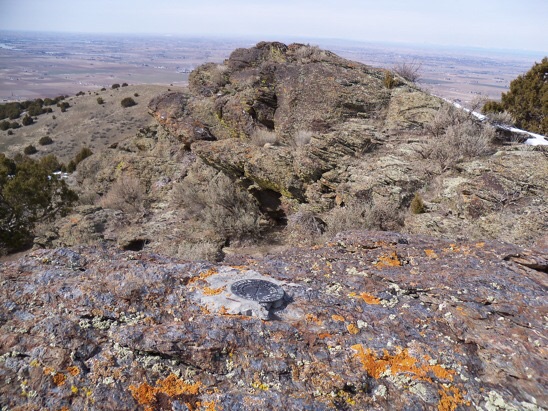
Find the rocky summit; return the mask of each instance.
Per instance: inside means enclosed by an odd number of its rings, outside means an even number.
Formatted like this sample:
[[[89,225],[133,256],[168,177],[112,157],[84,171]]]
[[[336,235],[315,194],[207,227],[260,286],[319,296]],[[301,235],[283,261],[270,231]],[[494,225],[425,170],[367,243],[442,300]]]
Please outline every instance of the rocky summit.
[[[84,160],[78,166],[75,178],[82,205],[74,209],[73,214],[41,228],[36,238],[37,246],[48,247],[107,244],[133,250],[140,249],[188,259],[221,260],[232,248],[254,241],[285,244],[314,243],[324,233],[328,237],[347,229],[378,229],[441,237],[478,240],[497,239],[530,247],[547,229],[548,158],[542,148],[532,148],[497,136],[493,130],[394,73],[344,59],[316,47],[265,42],[248,49],[236,49],[223,64],[204,64],[191,73],[187,91],[160,94],[148,104],[154,123],[134,136]],[[411,203],[418,195],[422,205],[410,212]]]
[[[546,242],[528,251],[499,242],[448,242],[437,239],[386,232],[361,232],[342,233],[322,246],[291,249],[279,255],[257,259],[234,257],[222,264],[194,263],[147,253],[96,248],[37,250],[15,262],[1,264],[0,373],[0,399],[3,409],[32,410],[138,409],[155,410],[443,410],[541,410],[548,406],[546,394],[546,293],[548,264]],[[266,307],[266,316],[243,307],[241,297],[233,293],[229,285],[243,278],[259,278],[283,289],[282,303]]]
[[[0,262],[0,408],[8,410],[439,410],[540,410],[548,408],[546,370],[546,294],[548,266],[547,210],[548,166],[546,150],[521,145],[392,72],[345,60],[327,51],[303,44],[261,43],[247,49],[236,49],[223,64],[204,64],[191,73],[188,90],[158,95],[148,106],[154,123],[80,162],[70,182],[80,195],[80,203],[69,215],[37,228],[34,250],[16,261]]]

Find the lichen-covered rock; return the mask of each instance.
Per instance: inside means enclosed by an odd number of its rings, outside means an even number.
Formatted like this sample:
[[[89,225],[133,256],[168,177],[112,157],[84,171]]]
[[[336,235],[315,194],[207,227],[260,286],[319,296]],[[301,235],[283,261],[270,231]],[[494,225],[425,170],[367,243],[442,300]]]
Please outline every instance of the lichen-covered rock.
[[[467,409],[546,409],[545,340],[544,331],[548,258],[545,241],[529,251],[499,242],[454,242],[387,232],[352,232],[341,234],[322,246],[295,249],[259,260],[232,255],[223,265],[187,262],[152,254],[93,248],[37,250],[14,262],[0,263],[0,406],[10,409],[30,410],[39,409],[136,409],[247,410],[270,409],[319,410],[410,409],[462,410]],[[282,306],[271,310],[267,321],[253,316],[235,315],[218,304],[209,304],[218,294],[220,302],[232,297],[228,286],[220,286],[216,278],[235,281],[251,272],[282,286],[287,298]]]

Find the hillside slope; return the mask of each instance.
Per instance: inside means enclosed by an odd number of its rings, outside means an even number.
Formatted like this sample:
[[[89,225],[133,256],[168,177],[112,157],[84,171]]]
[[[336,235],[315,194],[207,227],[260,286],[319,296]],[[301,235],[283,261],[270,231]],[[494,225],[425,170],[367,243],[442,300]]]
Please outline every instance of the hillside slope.
[[[80,95],[71,96],[64,100],[71,105],[64,113],[58,107],[52,106],[53,113],[39,115],[33,124],[12,130],[13,135],[8,135],[7,131],[0,131],[0,151],[11,157],[23,151],[24,147],[30,144],[34,145],[39,151],[35,156],[39,157],[47,154],[55,154],[61,161],[66,163],[72,159],[84,146],[98,152],[115,143],[134,136],[140,128],[150,125],[150,119],[147,114],[147,106],[149,101],[158,94],[167,91],[170,87],[150,85],[131,85],[116,89],[98,90]],[[122,107],[120,103],[124,97],[132,97],[138,105],[128,108]],[[45,146],[38,145],[39,139],[48,136],[53,140],[53,144]],[[98,104],[97,98],[103,98],[104,104]]]

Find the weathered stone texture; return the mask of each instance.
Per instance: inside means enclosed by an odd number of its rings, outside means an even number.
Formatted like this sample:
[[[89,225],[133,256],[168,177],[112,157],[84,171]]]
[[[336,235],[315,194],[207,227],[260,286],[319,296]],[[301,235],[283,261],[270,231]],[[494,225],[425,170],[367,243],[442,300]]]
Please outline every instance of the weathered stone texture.
[[[545,336],[546,296],[548,257],[542,241],[531,252],[499,242],[452,242],[387,232],[353,232],[341,234],[323,246],[299,248],[258,260],[233,255],[224,265],[192,263],[151,254],[91,248],[38,250],[19,260],[0,265],[0,380],[0,404],[10,409],[101,409],[290,410],[477,409],[541,409],[546,407]],[[200,295],[231,297],[228,290],[212,280],[219,273],[239,279],[250,270],[281,285],[289,298],[287,305],[271,311],[269,320],[231,314],[221,307],[204,304]]]

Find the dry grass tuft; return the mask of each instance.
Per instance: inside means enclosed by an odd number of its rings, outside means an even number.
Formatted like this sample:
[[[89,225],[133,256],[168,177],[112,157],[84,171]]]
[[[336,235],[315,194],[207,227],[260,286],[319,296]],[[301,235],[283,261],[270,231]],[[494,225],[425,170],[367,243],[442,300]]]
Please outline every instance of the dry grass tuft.
[[[274,145],[278,143],[278,138],[277,134],[273,131],[264,129],[256,129],[251,136],[251,142],[255,145],[261,147],[267,144]]]

